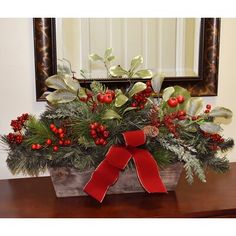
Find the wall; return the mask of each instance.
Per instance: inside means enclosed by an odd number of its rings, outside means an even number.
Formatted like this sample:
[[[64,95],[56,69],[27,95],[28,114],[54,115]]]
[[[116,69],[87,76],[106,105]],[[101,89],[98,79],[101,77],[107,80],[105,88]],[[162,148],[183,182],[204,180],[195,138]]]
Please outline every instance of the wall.
[[[0,134],[2,134],[10,132],[9,122],[23,112],[27,112],[38,115],[45,109],[45,103],[39,103],[35,102],[34,64],[33,46],[32,23],[32,19],[0,19],[0,28],[1,32],[0,43],[0,129]],[[232,109],[235,115],[236,113],[236,103],[234,98],[236,83],[235,67],[236,43],[236,19],[222,19],[221,32],[220,62],[219,81],[219,95],[216,97],[203,98],[207,103],[211,103],[213,106],[218,105],[226,106]],[[21,175],[17,176],[12,176],[7,167],[5,161],[7,154],[4,150],[0,150],[0,179],[17,178],[22,177]],[[233,137],[236,141],[236,118],[233,118],[231,123],[229,126],[225,126],[225,136]],[[236,161],[236,148],[228,155],[230,161]]]

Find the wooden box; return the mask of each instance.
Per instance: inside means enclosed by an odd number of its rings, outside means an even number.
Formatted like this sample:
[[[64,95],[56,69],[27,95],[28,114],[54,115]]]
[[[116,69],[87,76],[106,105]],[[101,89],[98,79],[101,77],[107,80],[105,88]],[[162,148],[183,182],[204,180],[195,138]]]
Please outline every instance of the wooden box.
[[[59,167],[61,168],[51,168],[49,169],[51,177],[56,194],[57,197],[64,197],[79,196],[88,195],[82,191],[85,185],[89,180],[94,170],[90,170],[81,172],[74,168]],[[135,170],[130,168],[126,168],[126,170],[120,173],[119,179],[117,181],[114,185],[110,187],[107,193],[108,194],[135,193],[133,192],[146,192],[140,184]],[[163,170],[160,170],[160,176],[168,191],[174,191],[178,183],[179,178],[183,168],[181,163],[177,163],[171,165],[167,168]]]

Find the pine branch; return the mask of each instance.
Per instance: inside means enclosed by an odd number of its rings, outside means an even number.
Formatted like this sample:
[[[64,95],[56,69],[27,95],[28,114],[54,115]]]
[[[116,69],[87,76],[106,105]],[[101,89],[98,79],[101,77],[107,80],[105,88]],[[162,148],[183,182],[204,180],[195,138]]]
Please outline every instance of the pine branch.
[[[219,173],[224,173],[228,171],[230,167],[229,162],[230,161],[225,158],[225,157],[222,158],[216,157],[213,158],[209,158],[205,160],[204,165],[206,165],[206,166],[211,168],[215,171]]]
[[[223,153],[226,152],[227,152],[234,147],[234,140],[230,138],[226,140],[222,143],[220,144],[219,145],[220,148]]]

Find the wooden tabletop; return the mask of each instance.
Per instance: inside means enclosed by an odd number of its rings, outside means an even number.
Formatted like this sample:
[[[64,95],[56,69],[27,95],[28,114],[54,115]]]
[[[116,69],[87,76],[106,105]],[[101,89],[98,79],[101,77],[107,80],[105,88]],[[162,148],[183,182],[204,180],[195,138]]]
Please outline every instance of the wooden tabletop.
[[[194,184],[190,186],[186,183],[184,173],[182,175],[177,188],[175,192],[170,192],[167,194],[154,194],[142,193],[132,194],[112,195],[106,196],[102,204],[87,196],[83,197],[56,198],[50,177],[46,177],[4,180],[0,180],[0,217],[81,217],[85,218],[92,217],[133,217],[149,217],[208,217],[236,217],[236,163],[232,163],[230,172],[223,174],[218,174],[211,172],[207,172],[207,183],[203,184],[196,180]]]

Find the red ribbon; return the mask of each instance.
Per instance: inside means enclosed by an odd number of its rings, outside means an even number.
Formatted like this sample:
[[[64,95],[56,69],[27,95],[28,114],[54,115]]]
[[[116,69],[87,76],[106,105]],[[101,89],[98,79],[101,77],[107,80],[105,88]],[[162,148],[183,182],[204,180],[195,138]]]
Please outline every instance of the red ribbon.
[[[160,177],[157,164],[150,153],[150,152],[144,149],[136,148],[146,142],[146,138],[144,133],[141,129],[136,131],[130,131],[123,133],[124,138],[126,143],[126,147],[120,146],[112,146],[107,153],[104,160],[100,164],[96,169],[92,175],[91,178],[84,188],[84,192],[85,192],[100,202],[102,202],[104,198],[109,187],[114,184],[117,180],[119,176],[119,172],[125,168],[132,157],[136,167],[138,179],[145,190],[149,193],[163,192],[167,192],[167,191]]]

